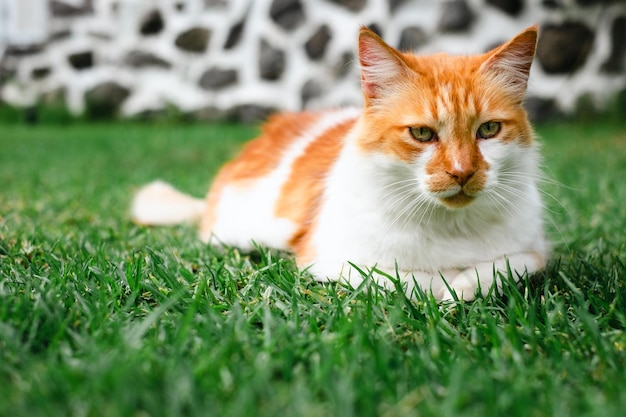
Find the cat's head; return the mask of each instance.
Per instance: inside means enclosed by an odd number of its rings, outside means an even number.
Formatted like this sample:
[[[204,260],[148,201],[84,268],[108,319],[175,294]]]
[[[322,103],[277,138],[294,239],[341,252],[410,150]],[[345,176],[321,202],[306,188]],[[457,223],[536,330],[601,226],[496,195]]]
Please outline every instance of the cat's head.
[[[359,56],[365,107],[363,121],[367,133],[359,138],[359,146],[366,152],[382,153],[398,160],[418,171],[420,192],[438,204],[451,208],[465,207],[498,182],[498,176],[516,154],[532,147],[533,134],[522,105],[537,41],[537,26],[525,30],[506,43],[485,54],[465,56],[452,56],[444,54],[421,56],[399,52],[385,43],[373,32],[363,27],[359,35]]]

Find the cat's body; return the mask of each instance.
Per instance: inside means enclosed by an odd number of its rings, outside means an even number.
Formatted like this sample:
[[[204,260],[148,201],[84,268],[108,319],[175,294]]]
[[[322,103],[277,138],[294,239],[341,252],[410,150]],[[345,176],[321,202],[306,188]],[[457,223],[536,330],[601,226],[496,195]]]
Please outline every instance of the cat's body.
[[[253,242],[294,252],[299,265],[308,268],[318,280],[345,279],[355,286],[364,278],[350,264],[367,270],[373,267],[405,281],[410,292],[415,282],[441,300],[453,297],[441,277],[462,297],[470,300],[479,286],[485,294],[494,281],[494,271],[510,269],[518,274],[537,271],[545,265],[547,250],[542,228],[542,205],[537,187],[539,156],[522,103],[536,41],[536,28],[529,28],[500,48],[484,55],[461,57],[442,55],[420,57],[396,52],[365,28],[360,33],[359,46],[365,107],[362,111],[347,109],[316,113],[289,113],[271,117],[259,138],[249,143],[240,156],[221,169],[204,203],[189,198],[158,182],[141,190],[134,201],[133,216],[141,224],[167,224],[199,217],[201,239],[250,249]]]

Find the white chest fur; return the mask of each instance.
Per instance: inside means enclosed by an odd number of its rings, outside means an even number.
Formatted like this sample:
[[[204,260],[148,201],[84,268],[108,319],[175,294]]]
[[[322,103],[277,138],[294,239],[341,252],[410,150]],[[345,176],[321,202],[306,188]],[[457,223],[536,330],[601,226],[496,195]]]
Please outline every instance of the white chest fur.
[[[546,249],[542,234],[541,201],[535,184],[536,150],[529,148],[515,147],[505,152],[496,145],[487,145],[484,154],[492,167],[485,192],[467,207],[460,209],[449,209],[429,200],[420,177],[424,176],[423,167],[427,154],[410,165],[387,156],[363,153],[349,140],[328,178],[324,202],[312,240],[317,260],[311,267],[311,272],[321,279],[336,279],[348,261],[366,268],[376,266],[388,270],[436,272],[446,270],[460,270],[510,254],[528,251],[544,254]],[[524,159],[524,164],[514,163],[520,158]]]

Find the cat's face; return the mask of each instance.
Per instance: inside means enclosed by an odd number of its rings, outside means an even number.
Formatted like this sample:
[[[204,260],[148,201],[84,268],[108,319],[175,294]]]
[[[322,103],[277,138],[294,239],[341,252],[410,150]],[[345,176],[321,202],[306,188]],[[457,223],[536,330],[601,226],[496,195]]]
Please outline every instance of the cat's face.
[[[532,144],[532,133],[524,110],[521,105],[536,41],[536,28],[531,28],[499,48],[484,55],[460,57],[440,55],[418,57],[397,52],[369,33],[361,34],[359,51],[363,70],[362,80],[366,104],[365,123],[368,134],[361,138],[360,145],[364,151],[383,153],[403,163],[415,178],[416,190],[432,201],[450,208],[465,207],[497,184],[499,174],[522,149]]]

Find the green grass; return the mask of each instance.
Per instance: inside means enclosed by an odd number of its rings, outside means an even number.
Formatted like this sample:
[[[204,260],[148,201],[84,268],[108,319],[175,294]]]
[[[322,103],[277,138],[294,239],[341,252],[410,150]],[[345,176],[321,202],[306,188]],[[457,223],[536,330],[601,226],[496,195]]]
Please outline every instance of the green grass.
[[[200,197],[220,164],[256,133],[256,128],[227,125],[109,124],[27,127],[20,125],[0,125],[0,416],[369,416],[619,416],[626,410],[626,284],[626,125],[617,123],[585,122],[540,127],[546,166],[550,177],[564,185],[545,184],[554,252],[548,268],[531,281],[506,286],[498,297],[442,307],[426,296],[410,302],[400,293],[384,292],[367,285],[355,290],[317,283],[297,272],[290,256],[264,250],[247,256],[232,249],[222,253],[198,243],[192,227],[146,229],[130,224],[127,211],[133,188],[158,177]]]

